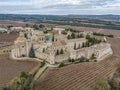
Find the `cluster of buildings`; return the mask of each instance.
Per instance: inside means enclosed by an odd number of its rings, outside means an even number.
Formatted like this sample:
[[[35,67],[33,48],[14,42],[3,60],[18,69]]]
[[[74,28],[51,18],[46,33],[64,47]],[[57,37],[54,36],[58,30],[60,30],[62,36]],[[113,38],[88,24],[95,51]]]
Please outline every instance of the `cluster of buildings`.
[[[12,56],[13,57],[17,58],[30,57],[34,57],[39,58],[46,61],[51,64],[55,64],[57,62],[62,62],[69,59],[69,58],[74,59],[81,59],[79,58],[84,57],[88,59],[92,57],[93,53],[94,54],[97,60],[101,60],[107,56],[112,54],[113,53],[111,47],[112,46],[108,43],[102,43],[90,46],[91,47],[86,47],[82,48],[83,42],[84,44],[87,40],[84,36],[83,38],[67,39],[67,36],[71,34],[70,30],[67,34],[61,34],[63,33],[61,32],[66,30],[63,28],[55,28],[51,31],[47,32],[49,33],[44,33],[43,31],[35,30],[32,28],[24,28],[24,31],[23,31],[19,33],[19,37],[15,40],[13,48],[11,52]],[[82,33],[85,37],[85,35],[90,34],[92,33],[90,32],[79,32]],[[75,48],[76,46],[76,50]]]

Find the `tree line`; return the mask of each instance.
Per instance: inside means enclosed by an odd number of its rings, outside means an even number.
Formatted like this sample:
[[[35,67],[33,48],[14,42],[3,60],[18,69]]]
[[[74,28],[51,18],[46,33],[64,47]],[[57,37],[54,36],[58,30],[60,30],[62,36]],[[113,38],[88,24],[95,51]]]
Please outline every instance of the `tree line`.
[[[93,35],[100,36],[112,37],[113,39],[114,35],[109,35],[111,34],[107,35],[101,33],[93,32]]]

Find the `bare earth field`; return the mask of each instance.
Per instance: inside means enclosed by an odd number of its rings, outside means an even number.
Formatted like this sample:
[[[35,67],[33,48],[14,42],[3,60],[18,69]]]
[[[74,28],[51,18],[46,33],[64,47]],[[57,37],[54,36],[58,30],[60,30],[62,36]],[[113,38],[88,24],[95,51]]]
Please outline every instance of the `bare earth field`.
[[[114,51],[114,55],[100,62],[94,63],[96,62],[83,63],[75,64],[67,66],[61,68],[57,68],[55,69],[51,68],[47,69],[47,70],[35,84],[35,90],[93,90],[96,79],[101,78],[108,79],[112,77],[113,75],[113,74],[117,68],[117,66],[120,62],[120,42],[119,44],[120,39],[108,39],[108,40],[112,45],[112,47]]]
[[[107,39],[108,41],[112,46],[113,51],[115,56],[120,57],[120,38],[109,38]]]
[[[95,28],[83,27],[77,27],[73,26],[74,29],[84,31],[90,31],[97,32],[105,34],[110,34],[115,36],[113,37],[120,37],[120,30],[116,30],[108,29],[103,29]]]
[[[1,88],[5,86],[10,80],[19,75],[20,75],[21,72],[26,71],[24,72],[29,72],[33,71],[38,67],[39,63],[38,62],[28,61],[21,61],[11,60],[9,57],[9,55],[0,55],[0,90],[1,90]]]
[[[16,37],[17,38],[19,34],[14,32],[9,34],[5,33],[0,33],[0,42],[11,42],[15,41]]]
[[[46,26],[57,26],[65,28],[72,28],[76,30],[84,31],[88,31],[99,32],[105,34],[111,34],[115,36],[116,37],[120,37],[120,30],[117,30],[107,29],[93,28],[89,27],[91,28],[87,27],[73,26],[66,25],[62,26],[64,25],[51,24],[46,24]]]
[[[35,24],[31,22],[30,24],[30,22],[28,23],[29,22],[26,23],[21,21],[13,21],[5,20],[7,21],[3,20],[4,21],[0,20],[0,26],[3,27],[12,26],[10,25],[20,27],[20,26],[24,27],[27,25],[25,24],[29,24],[31,26]]]

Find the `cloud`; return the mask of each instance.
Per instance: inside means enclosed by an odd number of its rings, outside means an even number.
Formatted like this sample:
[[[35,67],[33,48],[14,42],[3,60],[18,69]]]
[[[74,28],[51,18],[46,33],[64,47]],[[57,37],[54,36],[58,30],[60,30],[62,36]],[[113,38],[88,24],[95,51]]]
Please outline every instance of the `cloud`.
[[[16,14],[14,13],[21,14],[120,14],[120,0],[0,0],[0,11],[1,11],[0,13],[12,13]]]

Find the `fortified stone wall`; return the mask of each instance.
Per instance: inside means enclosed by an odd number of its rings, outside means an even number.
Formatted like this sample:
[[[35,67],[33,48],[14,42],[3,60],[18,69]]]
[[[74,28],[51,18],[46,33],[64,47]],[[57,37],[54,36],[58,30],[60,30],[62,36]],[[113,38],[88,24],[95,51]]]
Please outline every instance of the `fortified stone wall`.
[[[62,54],[55,57],[55,62],[61,62],[69,59],[69,54],[67,52],[66,54]]]

